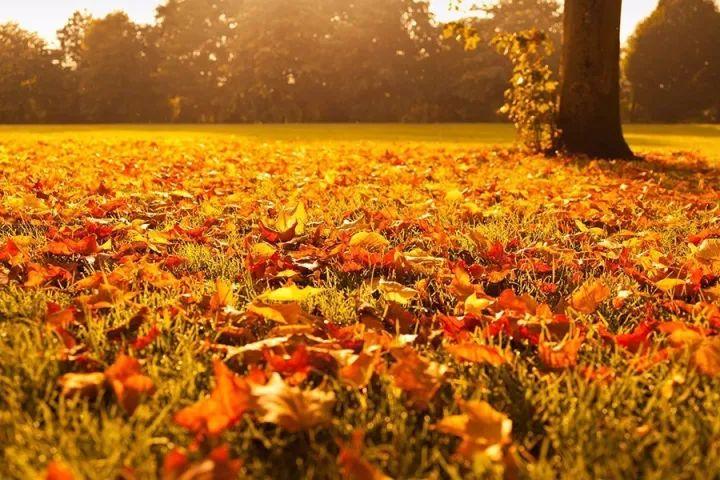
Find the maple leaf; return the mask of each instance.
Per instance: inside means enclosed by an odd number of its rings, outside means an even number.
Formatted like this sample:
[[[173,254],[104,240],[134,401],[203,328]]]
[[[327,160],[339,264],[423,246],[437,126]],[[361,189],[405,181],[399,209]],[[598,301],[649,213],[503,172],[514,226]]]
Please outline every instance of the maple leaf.
[[[488,298],[482,297],[478,297],[477,293],[473,293],[465,299],[464,306],[464,310],[465,314],[473,314],[478,316],[482,316],[485,309],[486,309],[495,303],[495,300]]]
[[[0,248],[0,262],[7,262],[13,265],[17,264],[17,260],[21,255],[21,251],[14,240],[10,238],[6,238],[5,245]]]
[[[277,323],[284,324],[310,323],[311,319],[304,311],[299,303],[295,302],[285,303],[264,303],[257,300],[248,305],[247,312]]]
[[[49,242],[45,249],[48,253],[60,256],[69,256],[77,254],[86,256],[97,253],[99,250],[95,236],[88,236],[80,240],[66,239]]]
[[[463,344],[448,345],[444,348],[458,360],[472,363],[487,364],[497,367],[507,362],[503,353],[499,352],[497,348],[485,345],[474,343],[461,343]]]
[[[666,278],[659,281],[655,282],[655,286],[659,289],[668,294],[671,294],[678,289],[682,288],[686,286],[686,281],[681,279],[673,278]]]
[[[174,419],[177,424],[197,434],[208,434],[212,436],[216,436],[237,423],[245,412],[254,406],[254,401],[250,391],[250,386],[246,380],[236,375],[221,360],[214,360],[214,370],[215,386],[210,396],[197,402],[192,405],[181,410],[175,414]]]
[[[595,312],[600,304],[610,297],[611,292],[608,286],[601,279],[595,279],[587,282],[571,295],[570,304],[576,311],[585,314],[591,314]]]
[[[416,289],[410,288],[396,282],[392,282],[381,279],[378,283],[377,289],[385,300],[403,305],[407,305],[414,299],[418,297],[419,293]]]
[[[269,302],[301,302],[306,300],[310,297],[319,293],[322,289],[311,287],[300,288],[293,284],[289,286],[266,292],[257,297],[258,301]]]
[[[140,364],[137,359],[124,355],[119,355],[113,364],[105,371],[105,375],[112,388],[121,406],[130,414],[134,412],[143,396],[154,394],[155,388],[153,382],[149,377],[141,373]]]
[[[512,430],[512,422],[507,416],[496,410],[486,402],[480,401],[460,401],[459,404],[462,414],[458,415],[447,416],[435,425],[436,430],[459,437],[463,440],[457,450],[456,454],[470,460],[479,454],[486,454],[495,461],[503,459],[503,448],[511,443],[510,435]]]
[[[538,353],[541,361],[547,368],[557,370],[573,367],[577,365],[578,355],[580,349],[584,341],[584,337],[579,336],[575,337],[571,337],[559,342],[552,342],[546,341],[542,335],[538,347]]]
[[[363,248],[369,251],[381,251],[386,249],[391,243],[382,235],[376,232],[356,232],[350,239],[348,245],[351,247]]]
[[[339,378],[344,382],[358,389],[363,388],[368,385],[381,359],[381,351],[378,347],[370,351],[362,351],[352,363],[346,365],[339,370]]]
[[[391,352],[397,362],[389,370],[395,385],[407,394],[412,404],[418,408],[425,409],[442,384],[441,382],[447,368],[423,358],[411,347],[395,348]]]
[[[307,430],[330,423],[332,419],[332,409],[335,403],[335,396],[333,392],[320,389],[304,390],[297,387],[292,387],[285,383],[281,376],[275,372],[266,385],[252,385],[252,395],[256,398],[258,413],[258,417],[262,422],[275,424],[291,432]]]

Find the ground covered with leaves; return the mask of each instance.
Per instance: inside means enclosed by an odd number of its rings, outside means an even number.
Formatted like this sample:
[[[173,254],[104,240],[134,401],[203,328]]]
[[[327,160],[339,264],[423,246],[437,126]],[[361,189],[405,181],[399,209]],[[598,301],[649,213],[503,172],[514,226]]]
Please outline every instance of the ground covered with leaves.
[[[107,138],[8,139],[0,150],[0,477],[65,479],[396,478],[711,478],[720,476],[720,308],[720,226],[718,222],[720,176],[713,166],[692,155],[648,155],[644,161],[622,163],[530,157],[514,152],[435,144],[253,142],[226,138]]]

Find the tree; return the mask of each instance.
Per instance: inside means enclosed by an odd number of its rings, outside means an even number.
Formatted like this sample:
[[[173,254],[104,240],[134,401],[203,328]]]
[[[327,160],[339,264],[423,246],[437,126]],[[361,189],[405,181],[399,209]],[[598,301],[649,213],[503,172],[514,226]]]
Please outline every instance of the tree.
[[[36,34],[25,31],[14,23],[0,25],[0,123],[35,122],[48,121],[58,117],[63,109],[62,71],[59,66],[59,59]]]
[[[74,47],[73,60],[75,64],[80,100],[79,108],[85,121],[98,122],[136,122],[163,118],[163,101],[153,77],[156,66],[152,61],[156,56],[153,51],[153,45],[146,40],[151,37],[151,27],[142,27],[132,22],[124,12],[117,12],[109,15],[102,19],[94,19],[88,22],[85,30],[82,34],[79,48]]]
[[[631,112],[633,116],[652,121],[673,122],[687,120],[720,120],[720,12],[713,0],[661,0],[656,10],[640,24],[629,42],[625,66],[626,78],[630,84]]]
[[[623,136],[620,112],[620,27],[622,0],[565,0],[564,37],[561,70],[561,88],[558,121],[561,147],[569,153],[587,155],[600,158],[632,158],[633,154]]]
[[[159,32],[158,44],[162,59],[159,68],[159,77],[173,105],[173,121],[222,122],[228,114],[228,86],[231,65],[236,55],[229,47],[237,33],[238,25],[237,18],[245,1],[241,0],[169,0],[157,9],[157,20]]]

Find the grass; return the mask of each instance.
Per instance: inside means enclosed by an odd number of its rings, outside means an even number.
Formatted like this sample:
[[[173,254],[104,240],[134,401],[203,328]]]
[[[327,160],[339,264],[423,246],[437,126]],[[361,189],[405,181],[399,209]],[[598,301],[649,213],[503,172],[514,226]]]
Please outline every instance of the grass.
[[[632,146],[650,154],[641,162],[602,162],[568,158],[546,159],[488,145],[507,145],[512,135],[504,125],[384,126],[328,126],[116,126],[0,127],[0,446],[0,479],[41,479],[51,461],[65,466],[77,478],[182,478],[162,468],[171,451],[184,451],[193,465],[213,469],[215,478],[235,478],[207,459],[211,449],[222,444],[242,463],[236,476],[243,478],[367,478],[368,468],[398,479],[501,478],[517,468],[520,479],[649,478],[720,478],[720,355],[712,344],[720,328],[718,232],[720,173],[713,162],[683,150],[696,150],[711,159],[720,158],[718,126],[632,126],[627,129]],[[331,392],[336,401],[319,424],[296,431],[253,406],[216,437],[188,430],[175,420],[175,414],[214,391],[213,360],[219,358],[240,377],[278,372],[303,392]],[[64,375],[103,371],[124,353],[134,356],[156,389],[129,412],[109,382],[93,395],[63,395],[57,383]],[[468,456],[458,449],[461,439],[437,427],[444,417],[460,414],[463,401],[485,401],[512,422],[512,436],[497,441],[503,459],[485,450],[485,430],[469,432],[467,438],[484,446]],[[319,289],[312,297],[289,300],[305,313],[286,324],[247,311],[262,304],[259,296],[290,284]],[[557,351],[564,352],[569,325],[583,333],[576,359],[564,365],[549,365],[531,331],[543,329]],[[339,371],[365,349],[380,349],[380,361],[365,386],[348,386]],[[481,345],[509,356],[499,363],[464,361],[451,352],[459,344]],[[134,348],[130,333],[116,333],[141,311],[147,311],[137,336],[156,328],[160,334],[145,349]],[[284,230],[282,214],[290,215],[302,203],[308,215],[296,215],[305,230],[277,240],[263,226]],[[586,312],[574,302],[582,286],[597,281],[608,290]],[[298,334],[263,353],[223,354],[251,343],[288,335],[289,327]],[[364,432],[362,453],[355,447],[355,470],[339,460],[342,447],[359,428]],[[63,333],[47,314],[53,304],[78,311]],[[471,289],[488,304],[472,314],[459,272],[468,272]],[[412,293],[406,303],[377,286],[379,279],[399,283]],[[400,341],[424,360],[401,373]],[[226,308],[211,307],[220,280],[233,286]],[[653,329],[635,350],[624,336],[650,321]],[[104,282],[119,289],[106,306],[86,297],[102,291]],[[310,353],[306,363],[274,363],[269,358],[289,359],[305,346]],[[381,235],[381,247],[351,241],[371,232]],[[92,236],[98,246],[85,252],[73,244]],[[414,396],[425,394],[434,380],[439,388],[421,405]],[[656,285],[669,277],[683,286],[665,291]],[[294,407],[300,418],[310,417],[309,400]],[[59,241],[79,250],[59,253],[51,245]],[[449,370],[438,378],[427,372],[442,366]],[[79,287],[97,274],[102,283]],[[40,265],[40,283],[30,282]]]
[[[360,125],[334,124],[317,125],[307,124],[291,124],[286,125],[103,125],[0,126],[0,137],[10,137],[25,136],[38,137],[71,135],[78,138],[113,136],[121,136],[146,138],[219,136],[233,138],[243,138],[255,141],[344,142],[348,141],[387,142],[425,142],[488,146],[499,145],[504,147],[514,142],[514,130],[510,124],[364,124]],[[692,151],[713,159],[720,159],[720,125],[650,125],[632,124],[625,127],[626,136],[632,147],[640,151]]]

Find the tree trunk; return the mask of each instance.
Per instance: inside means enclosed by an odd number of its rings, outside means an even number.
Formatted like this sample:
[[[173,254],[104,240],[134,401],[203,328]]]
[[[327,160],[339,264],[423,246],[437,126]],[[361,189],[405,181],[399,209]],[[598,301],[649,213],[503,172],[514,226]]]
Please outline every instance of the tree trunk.
[[[560,144],[568,153],[583,154],[598,158],[632,158],[633,154],[623,136],[620,112],[620,29],[622,0],[565,0],[563,54],[561,72],[561,90],[558,125],[561,130]]]

